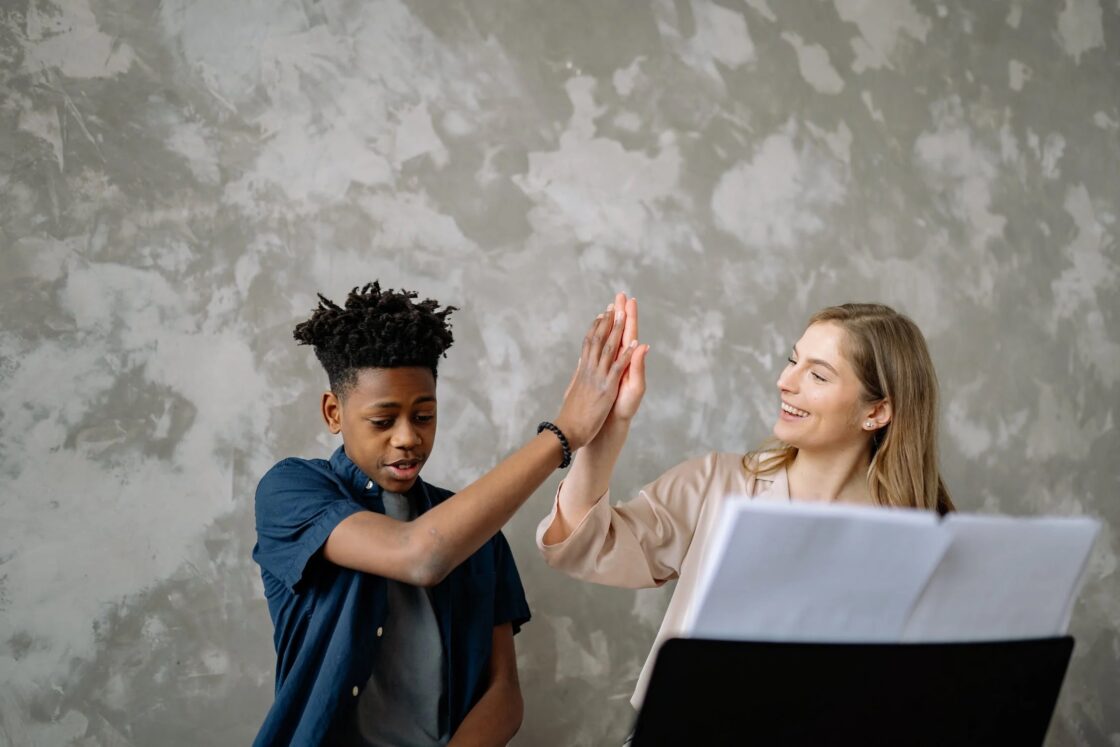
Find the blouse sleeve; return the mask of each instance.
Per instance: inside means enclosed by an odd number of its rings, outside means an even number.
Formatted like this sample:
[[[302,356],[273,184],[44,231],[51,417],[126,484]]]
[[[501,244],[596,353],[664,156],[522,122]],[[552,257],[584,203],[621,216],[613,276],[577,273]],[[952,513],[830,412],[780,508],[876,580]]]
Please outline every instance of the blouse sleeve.
[[[717,453],[680,463],[643,488],[633,499],[615,506],[610,505],[609,491],[602,496],[572,533],[562,542],[548,546],[542,539],[555,520],[558,504],[559,488],[551,512],[539,523],[536,536],[538,548],[549,565],[579,579],[612,586],[631,588],[656,587],[677,577],[693,536],[705,501],[710,491],[717,465]]]

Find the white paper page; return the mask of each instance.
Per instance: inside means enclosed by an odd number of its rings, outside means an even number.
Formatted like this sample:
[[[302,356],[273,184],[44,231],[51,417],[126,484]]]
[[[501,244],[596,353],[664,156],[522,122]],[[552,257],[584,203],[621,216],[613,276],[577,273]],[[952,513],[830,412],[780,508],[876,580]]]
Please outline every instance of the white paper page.
[[[1021,518],[951,514],[942,524],[953,541],[925,591],[921,595],[904,629],[903,641],[1000,640],[1064,635],[1099,521],[1086,517],[1056,518]]]
[[[937,516],[930,512],[810,504],[767,504],[731,498],[724,505],[702,566],[697,592],[685,621],[686,636],[727,639],[836,642],[850,641],[897,642],[909,614],[948,545],[948,534],[940,530]]]

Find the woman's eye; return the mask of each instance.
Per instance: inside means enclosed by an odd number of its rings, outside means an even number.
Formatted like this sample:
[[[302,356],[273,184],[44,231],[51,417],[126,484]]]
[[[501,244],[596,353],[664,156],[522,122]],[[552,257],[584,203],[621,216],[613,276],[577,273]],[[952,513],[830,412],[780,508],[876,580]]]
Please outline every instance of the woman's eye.
[[[812,372],[812,376],[817,380],[821,382],[825,382],[827,380],[826,379],[815,372]]]
[[[793,357],[789,357],[788,356],[787,361],[789,365],[796,365],[797,361],[792,358]]]

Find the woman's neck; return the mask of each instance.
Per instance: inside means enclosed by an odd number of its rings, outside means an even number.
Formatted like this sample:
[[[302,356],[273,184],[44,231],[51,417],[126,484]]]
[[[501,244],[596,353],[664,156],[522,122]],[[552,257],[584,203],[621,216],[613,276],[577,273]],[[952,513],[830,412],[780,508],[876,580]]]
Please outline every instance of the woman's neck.
[[[858,448],[838,452],[834,451],[825,453],[799,450],[787,469],[791,499],[795,500],[868,504],[872,503],[867,478],[867,472],[870,465],[870,456],[865,445],[861,444]]]

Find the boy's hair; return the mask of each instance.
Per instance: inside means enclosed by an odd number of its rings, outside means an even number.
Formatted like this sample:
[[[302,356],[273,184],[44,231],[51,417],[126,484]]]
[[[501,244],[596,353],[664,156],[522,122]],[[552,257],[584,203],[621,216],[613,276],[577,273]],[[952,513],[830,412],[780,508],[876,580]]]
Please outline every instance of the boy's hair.
[[[447,318],[456,308],[449,305],[440,311],[438,302],[430,299],[415,303],[418,293],[409,291],[382,291],[377,281],[350,291],[343,309],[319,293],[320,303],[309,318],[295,327],[293,335],[299,344],[312,345],[318,359],[327,373],[331,389],[338,397],[344,397],[356,382],[358,370],[365,368],[427,367],[435,377],[439,359],[454,342]]]

